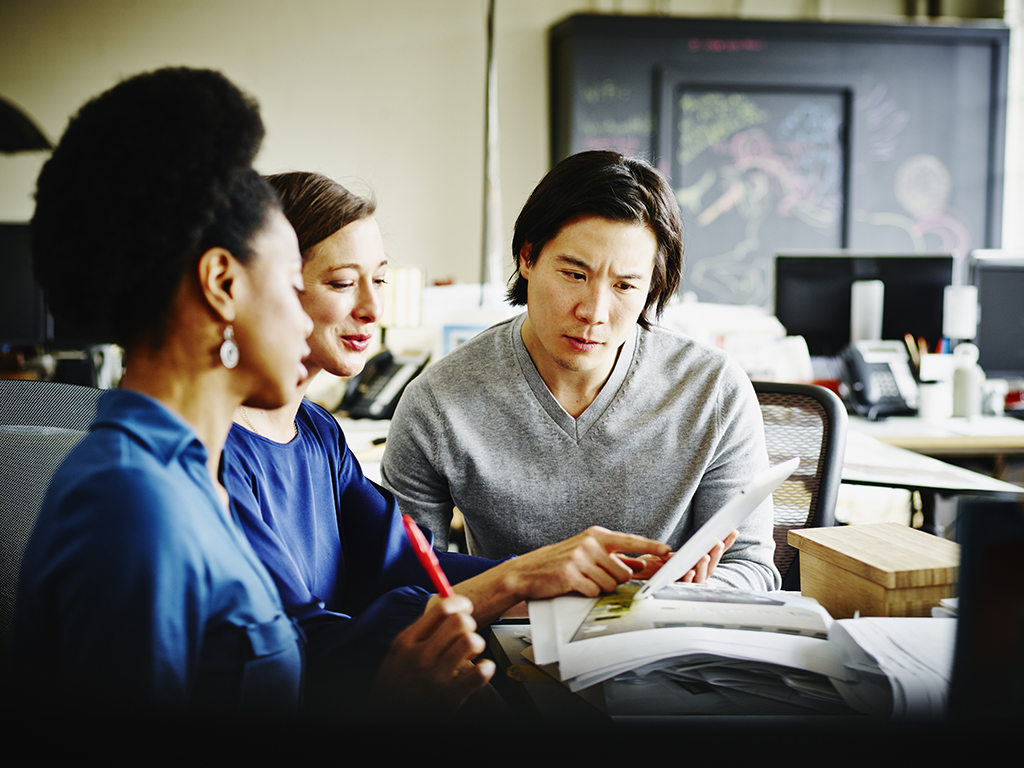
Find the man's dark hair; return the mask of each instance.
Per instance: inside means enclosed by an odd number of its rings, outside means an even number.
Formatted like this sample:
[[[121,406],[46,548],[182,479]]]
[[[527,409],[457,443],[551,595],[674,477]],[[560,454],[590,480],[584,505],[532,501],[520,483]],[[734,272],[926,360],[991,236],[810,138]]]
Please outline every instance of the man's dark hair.
[[[344,227],[356,221],[370,217],[376,209],[376,201],[353,193],[334,180],[320,174],[311,172],[287,172],[266,177],[279,196],[285,214],[297,234],[300,249],[304,261],[309,258],[311,248],[331,236]]]
[[[526,305],[528,281],[519,274],[519,258],[522,253],[530,265],[534,264],[545,246],[569,222],[581,216],[597,216],[612,221],[645,225],[654,232],[658,244],[650,290],[638,323],[645,329],[650,328],[649,312],[653,306],[655,319],[661,315],[669,299],[679,289],[683,260],[683,228],[678,206],[673,193],[664,177],[646,162],[610,151],[587,151],[565,158],[547,173],[529,197],[516,222],[512,243],[512,251],[516,266],[508,293],[508,301],[514,305]]]
[[[38,177],[31,234],[34,269],[57,321],[71,325],[100,322],[111,329],[115,341],[128,346],[144,339],[155,345],[161,340],[171,302],[184,276],[210,247],[223,247],[244,263],[251,257],[250,241],[264,225],[270,210],[280,207],[274,191],[251,167],[265,133],[257,103],[216,71],[169,67],[129,78],[86,103],[73,118]]]

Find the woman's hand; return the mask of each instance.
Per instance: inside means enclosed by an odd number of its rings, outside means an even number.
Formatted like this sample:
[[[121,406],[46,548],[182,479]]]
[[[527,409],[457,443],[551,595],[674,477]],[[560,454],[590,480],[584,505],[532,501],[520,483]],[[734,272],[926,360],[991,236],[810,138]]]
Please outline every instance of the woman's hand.
[[[477,625],[472,616],[473,606],[470,600],[462,596],[442,598],[435,595],[428,603],[424,615],[396,637],[376,676],[372,705],[386,713],[415,717],[444,715],[456,711],[468,697],[486,685],[495,672],[493,661],[484,660],[477,664],[472,662],[485,648],[484,639],[474,631]]]
[[[511,607],[526,599],[541,599],[575,592],[591,597],[614,590],[617,585],[635,577],[633,565],[637,559],[620,553],[647,554],[662,558],[670,552],[667,545],[636,535],[616,532],[594,526],[573,537],[506,561],[479,575],[455,585],[455,591],[471,598],[476,607],[475,618],[482,624],[490,623]]]
[[[629,553],[665,556],[670,551],[667,545],[635,535],[611,531],[598,526],[593,526],[574,537],[533,551],[508,562],[517,572],[512,576],[519,580],[522,599],[540,599],[575,592],[591,597],[614,590],[618,585],[636,576],[631,564],[636,559],[618,553]]]

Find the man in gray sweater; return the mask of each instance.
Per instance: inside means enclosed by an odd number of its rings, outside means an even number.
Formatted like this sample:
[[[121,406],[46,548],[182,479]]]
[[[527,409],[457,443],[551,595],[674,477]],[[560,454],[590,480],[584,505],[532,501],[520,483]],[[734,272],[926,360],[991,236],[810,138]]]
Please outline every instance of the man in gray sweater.
[[[675,550],[757,472],[767,467],[764,433],[756,397],[744,372],[721,352],[652,324],[679,285],[682,266],[682,224],[673,194],[665,179],[646,163],[611,152],[584,152],[561,161],[537,186],[517,220],[512,247],[519,269],[508,295],[511,304],[527,306],[527,313],[488,329],[435,364],[409,386],[395,413],[382,466],[383,483],[395,493],[402,509],[433,530],[437,546],[445,547],[454,505],[463,513],[472,553],[493,558],[523,553],[568,537],[593,524],[665,541]],[[772,507],[770,498],[685,578],[753,590],[778,589],[781,579],[773,564]]]

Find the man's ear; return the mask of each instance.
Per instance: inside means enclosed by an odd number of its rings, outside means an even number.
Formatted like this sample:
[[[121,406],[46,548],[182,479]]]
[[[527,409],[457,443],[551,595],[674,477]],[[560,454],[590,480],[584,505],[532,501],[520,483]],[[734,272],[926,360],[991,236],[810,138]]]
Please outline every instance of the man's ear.
[[[198,267],[199,287],[205,299],[215,313],[225,322],[233,322],[236,316],[236,303],[238,296],[241,263],[225,248],[215,247],[204,252],[199,260]]]
[[[529,257],[531,249],[531,244],[527,242],[523,244],[519,252],[517,268],[519,274],[523,279],[528,280],[531,267],[529,261]]]

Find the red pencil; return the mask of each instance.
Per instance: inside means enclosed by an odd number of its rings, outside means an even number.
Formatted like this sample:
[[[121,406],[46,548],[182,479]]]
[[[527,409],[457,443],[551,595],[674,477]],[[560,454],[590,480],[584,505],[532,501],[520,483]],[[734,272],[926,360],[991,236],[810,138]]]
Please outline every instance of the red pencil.
[[[407,534],[420,562],[428,574],[438,593],[443,597],[451,597],[455,594],[442,569],[432,547],[428,543],[415,522],[408,514],[403,514],[403,520]]]

